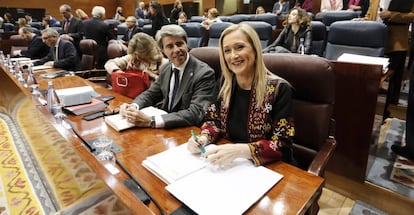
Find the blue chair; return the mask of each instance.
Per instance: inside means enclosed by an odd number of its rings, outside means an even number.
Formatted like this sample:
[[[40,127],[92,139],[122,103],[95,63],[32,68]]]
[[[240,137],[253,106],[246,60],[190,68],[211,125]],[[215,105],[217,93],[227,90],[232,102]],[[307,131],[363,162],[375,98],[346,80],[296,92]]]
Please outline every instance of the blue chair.
[[[327,29],[325,25],[320,21],[311,21],[312,31],[312,39],[311,54],[314,54],[322,57],[325,50],[327,34]]]
[[[250,25],[257,33],[260,39],[261,44],[262,48],[263,49],[272,43],[272,26],[268,23],[261,21],[245,21],[241,23],[245,24]]]
[[[11,23],[3,23],[3,28],[5,32],[14,32],[15,30],[14,29],[14,25]]]
[[[380,57],[384,55],[385,45],[386,40],[387,36],[387,26],[382,23],[374,21],[339,21],[334,23],[330,26],[325,53],[325,57],[328,59],[335,60],[344,53],[364,55],[376,57]]]
[[[191,16],[191,19],[190,17],[189,22],[196,22],[200,23],[204,21],[205,19],[206,21],[206,18],[201,16]]]
[[[255,21],[263,21],[268,23],[273,27],[271,28],[275,29],[277,28],[278,20],[279,19],[277,15],[272,13],[266,13],[264,14],[259,14],[254,16],[253,19]]]
[[[227,22],[222,22],[220,23],[213,23],[210,27],[209,31],[209,35],[208,46],[218,47],[219,45],[219,39],[222,32],[228,27],[232,25],[233,25],[233,23]]]
[[[117,28],[117,39],[122,39],[127,31],[129,29],[125,26],[118,25]]]
[[[223,22],[230,22],[230,16],[218,16],[219,19]]]
[[[188,22],[190,23],[185,23],[182,25],[181,26],[186,32],[187,33],[188,45],[190,49],[203,46],[203,42],[205,42],[206,38],[206,30],[204,26],[203,27],[200,23],[192,22]]]
[[[235,24],[237,24],[244,21],[249,21],[253,19],[254,15],[244,14],[236,14],[234,15],[233,15],[229,17],[229,21]]]
[[[326,26],[330,26],[333,23],[337,21],[351,20],[358,17],[359,16],[357,12],[353,11],[346,11],[342,10],[340,11],[330,11],[317,13],[315,16],[315,20],[320,21],[322,21]]]
[[[32,27],[40,30],[42,26],[42,23],[40,22],[31,22],[29,25]]]
[[[53,27],[49,27],[54,29],[60,34],[62,34],[63,30],[63,28],[62,27],[52,26]]]

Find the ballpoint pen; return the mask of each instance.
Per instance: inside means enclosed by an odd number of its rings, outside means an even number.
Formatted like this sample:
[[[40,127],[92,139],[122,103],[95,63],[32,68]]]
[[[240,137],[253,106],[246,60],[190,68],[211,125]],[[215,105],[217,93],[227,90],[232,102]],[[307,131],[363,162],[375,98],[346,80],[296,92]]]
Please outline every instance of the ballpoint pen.
[[[201,145],[198,141],[198,139],[194,131],[192,129],[191,132],[193,138],[196,142],[200,144],[199,146],[200,152],[201,150],[201,155],[204,155],[206,151],[203,145]]]

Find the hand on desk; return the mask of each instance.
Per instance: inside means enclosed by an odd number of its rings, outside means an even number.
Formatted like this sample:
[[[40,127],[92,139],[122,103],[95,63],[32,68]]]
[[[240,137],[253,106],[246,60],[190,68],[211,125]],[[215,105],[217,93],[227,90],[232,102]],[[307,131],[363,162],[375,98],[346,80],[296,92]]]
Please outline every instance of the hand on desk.
[[[121,116],[126,117],[129,122],[134,124],[139,127],[151,127],[151,118],[140,111],[138,105],[134,104],[136,103],[129,104],[125,103],[120,106],[120,112]]]
[[[249,147],[247,144],[239,144],[235,143],[231,144],[232,143],[228,144],[218,145],[217,147],[207,151],[205,154],[207,161],[213,165],[220,166],[218,167],[223,167],[227,166],[232,163],[233,160],[237,158],[243,158],[250,159],[251,155]]]
[[[43,64],[46,66],[52,66],[53,68],[54,64],[54,61],[49,61]]]

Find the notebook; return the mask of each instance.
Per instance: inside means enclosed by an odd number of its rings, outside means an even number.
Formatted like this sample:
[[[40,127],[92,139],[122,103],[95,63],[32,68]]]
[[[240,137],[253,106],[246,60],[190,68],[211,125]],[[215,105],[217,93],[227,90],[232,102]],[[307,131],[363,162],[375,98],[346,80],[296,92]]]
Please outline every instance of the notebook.
[[[135,127],[135,124],[131,123],[125,118],[119,114],[114,114],[116,115],[106,116],[105,116],[104,120],[106,123],[117,131],[120,131],[125,130],[129,128]],[[148,116],[159,116],[168,113],[166,111],[150,106],[139,110]]]
[[[267,168],[262,166],[256,167],[250,160],[237,158],[230,166],[225,169],[220,169],[207,163],[197,155],[191,154],[187,149],[187,144],[183,144],[152,156],[147,157],[142,163],[145,168],[167,183],[166,190],[198,214],[224,214],[228,215],[237,214],[242,214],[284,177],[282,175]],[[208,147],[215,147],[214,144]],[[211,148],[206,147],[207,151]]]

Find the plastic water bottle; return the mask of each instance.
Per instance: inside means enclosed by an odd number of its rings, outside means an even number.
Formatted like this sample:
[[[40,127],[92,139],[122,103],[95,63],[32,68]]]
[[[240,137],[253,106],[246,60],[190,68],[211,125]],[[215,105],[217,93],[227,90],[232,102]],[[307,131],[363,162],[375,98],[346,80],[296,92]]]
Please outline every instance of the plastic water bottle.
[[[4,53],[1,49],[0,51],[0,64],[4,65],[5,58]]]
[[[305,53],[304,38],[300,38],[300,43],[298,47],[297,52],[298,53],[302,55],[306,54]]]
[[[54,115],[60,110],[57,110],[63,106],[60,105],[60,101],[56,93],[53,82],[51,81],[48,82],[47,100],[47,107],[50,112]]]

